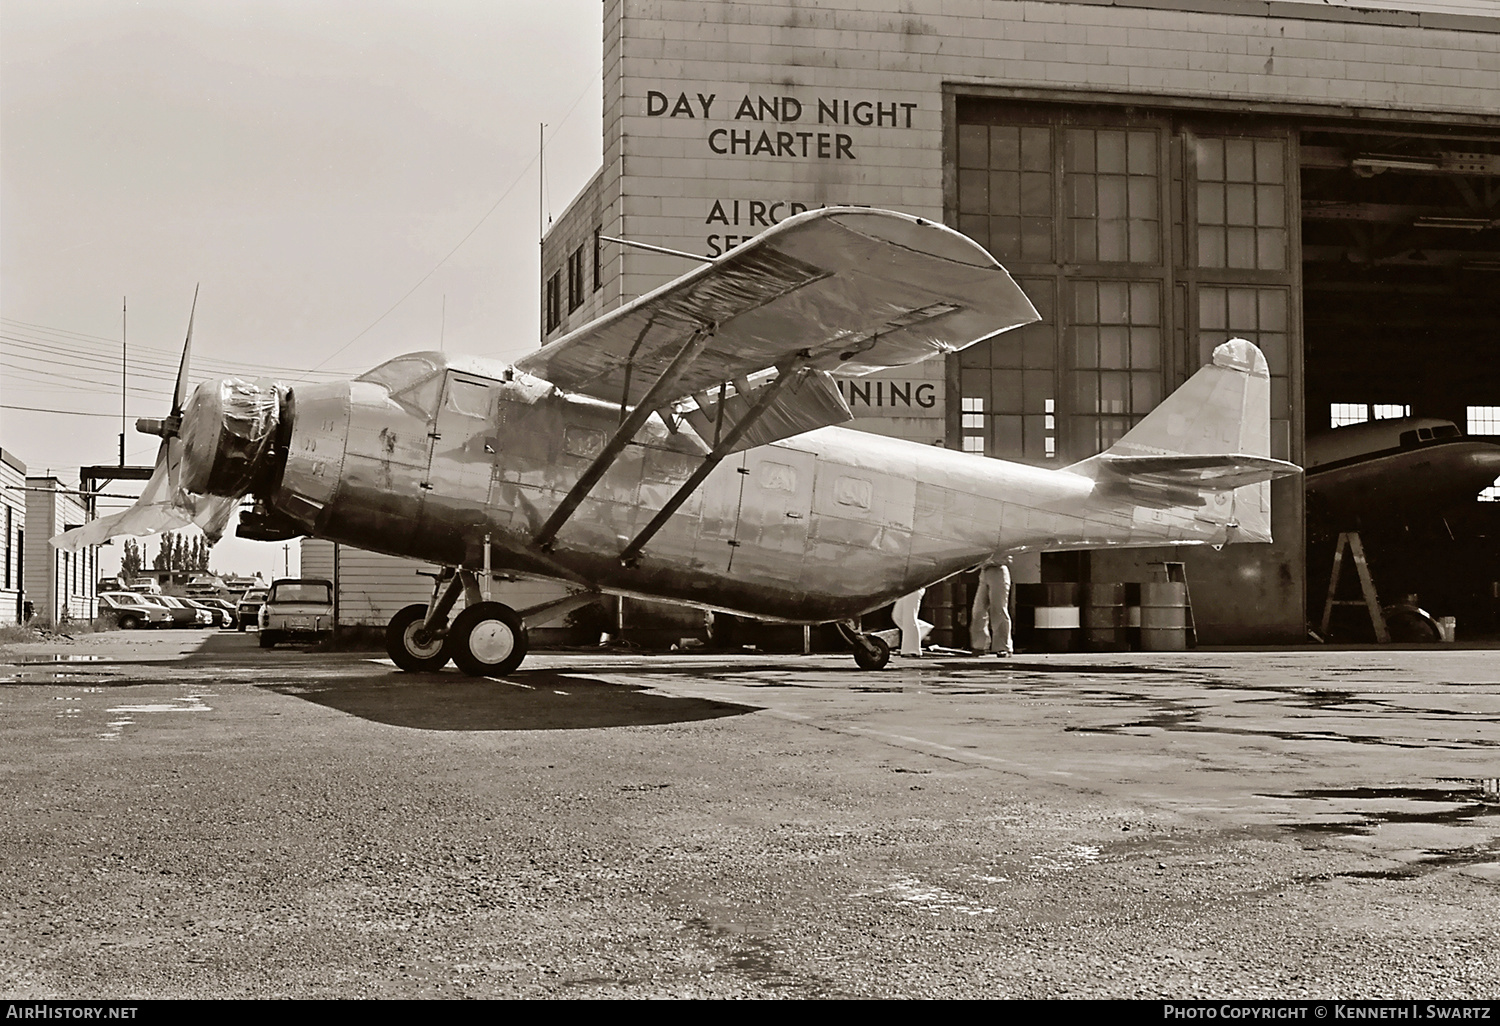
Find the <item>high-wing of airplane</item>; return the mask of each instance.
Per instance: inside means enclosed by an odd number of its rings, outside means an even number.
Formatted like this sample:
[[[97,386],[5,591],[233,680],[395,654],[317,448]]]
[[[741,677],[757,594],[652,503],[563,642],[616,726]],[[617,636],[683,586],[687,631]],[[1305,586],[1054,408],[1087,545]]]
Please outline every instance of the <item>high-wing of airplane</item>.
[[[1307,438],[1306,486],[1311,506],[1342,527],[1354,528],[1369,523],[1402,523],[1423,517],[1433,517],[1473,496],[1500,478],[1500,444],[1466,437],[1453,422],[1434,418],[1401,418],[1377,420],[1343,427]]]
[[[797,216],[513,364],[416,352],[387,362],[350,382],[288,386],[231,378],[203,383],[184,406],[187,354],[170,416],[137,427],[164,437],[156,474],[135,506],[59,537],[67,547],[196,523],[216,538],[234,501],[254,496],[237,533],[271,540],[308,535],[446,566],[431,602],[402,609],[387,629],[388,653],[403,670],[436,670],[450,659],[471,675],[504,675],[522,662],[529,627],[551,621],[605,593],[668,600],[783,622],[840,623],[861,666],[878,669],[890,656],[884,642],[855,630],[855,617],[1006,551],[1270,541],[1269,481],[1299,469],[1269,457],[1269,376],[1260,350],[1238,338],[1217,347],[1211,361],[1108,451],[1062,470],[1046,470],[832,426],[853,418],[832,375],[868,373],[946,354],[1039,318],[1024,294],[986,250],[946,226],[908,215],[865,208],[826,208]],[[518,611],[488,598],[488,584],[497,573],[552,579],[574,589],[565,599]]]

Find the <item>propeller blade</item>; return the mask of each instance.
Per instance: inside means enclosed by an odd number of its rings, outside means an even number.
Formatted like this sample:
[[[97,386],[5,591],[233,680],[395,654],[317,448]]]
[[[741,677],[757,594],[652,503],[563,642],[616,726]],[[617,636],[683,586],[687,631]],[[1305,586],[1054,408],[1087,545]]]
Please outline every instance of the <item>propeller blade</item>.
[[[177,377],[171,416],[175,418],[180,417],[187,396],[188,374],[190,363],[190,354],[193,326],[200,283],[196,285],[182,357]]]

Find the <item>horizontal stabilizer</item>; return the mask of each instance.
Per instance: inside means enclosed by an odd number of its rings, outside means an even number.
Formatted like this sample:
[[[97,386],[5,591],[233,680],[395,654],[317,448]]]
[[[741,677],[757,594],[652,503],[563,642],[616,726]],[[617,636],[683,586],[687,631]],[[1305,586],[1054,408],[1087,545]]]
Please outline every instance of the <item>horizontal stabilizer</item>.
[[[1109,476],[1143,484],[1208,490],[1229,489],[1256,484],[1299,473],[1301,468],[1291,463],[1266,457],[1241,454],[1145,456],[1116,456],[1105,454],[1097,458],[1097,466]]]

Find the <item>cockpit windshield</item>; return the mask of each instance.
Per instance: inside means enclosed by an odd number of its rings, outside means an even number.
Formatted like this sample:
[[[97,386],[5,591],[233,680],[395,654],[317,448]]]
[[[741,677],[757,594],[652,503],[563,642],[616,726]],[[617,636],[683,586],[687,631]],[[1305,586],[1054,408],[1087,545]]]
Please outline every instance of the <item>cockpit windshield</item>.
[[[437,362],[423,355],[407,355],[392,359],[359,376],[356,380],[371,382],[384,386],[393,394],[401,391],[429,376],[439,368]]]

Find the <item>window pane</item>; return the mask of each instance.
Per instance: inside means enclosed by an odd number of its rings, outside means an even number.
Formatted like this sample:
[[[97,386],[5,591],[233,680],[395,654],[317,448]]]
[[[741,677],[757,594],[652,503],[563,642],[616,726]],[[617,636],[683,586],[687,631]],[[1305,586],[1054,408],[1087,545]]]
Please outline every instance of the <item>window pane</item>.
[[[1098,171],[1102,173],[1124,174],[1127,169],[1125,133],[1120,131],[1098,131],[1097,136],[1097,149]]]
[[[1078,327],[1073,329],[1074,339],[1075,365],[1082,368],[1093,368],[1099,366],[1099,352],[1098,329],[1093,327]]]
[[[1067,131],[1065,157],[1066,165],[1069,170],[1085,173],[1092,173],[1095,169],[1093,131],[1075,129]]]
[[[1198,219],[1200,224],[1223,224],[1225,217],[1224,186],[1219,184],[1199,184],[1198,189]]]
[[[1257,303],[1256,290],[1243,288],[1228,289],[1228,326],[1231,331],[1237,333],[1254,333],[1258,330]]]
[[[1124,218],[1127,213],[1127,179],[1123,176],[1101,176],[1097,178],[1098,188],[1098,206],[1100,217],[1110,219]]]
[[[989,167],[1006,170],[1020,170],[1019,129],[1012,127],[991,126],[989,130],[990,141]]]
[[[1096,197],[1095,193],[1096,187],[1094,176],[1085,175],[1068,176],[1067,182],[1069,201],[1069,215],[1077,217],[1094,217],[1097,213]]]
[[[1020,212],[1020,175],[1015,172],[991,172],[989,176],[990,208],[991,213],[1000,214],[1015,214]]]
[[[1047,216],[1051,214],[1051,176],[1043,173],[1028,172],[1021,175],[1020,213],[1036,216]]]
[[[1129,284],[1124,282],[1099,282],[1098,287],[1099,317],[1098,324],[1129,324]]]
[[[958,149],[959,167],[964,168],[985,168],[987,160],[988,131],[984,126],[968,125],[960,125],[958,129]]]
[[[1020,167],[1025,170],[1051,172],[1051,130],[1043,127],[1029,127],[1021,129],[1021,154]]]
[[[1226,250],[1227,266],[1234,268],[1252,268],[1256,266],[1256,248],[1255,229],[1251,228],[1229,227],[1227,231],[1227,246]]]
[[[1157,146],[1155,132],[1130,132],[1128,144],[1128,165],[1130,174],[1143,175],[1155,175],[1157,170]]]
[[[1131,217],[1152,220],[1158,220],[1158,201],[1157,182],[1154,178],[1140,177],[1130,177],[1128,188],[1128,209]]]
[[[1052,254],[1051,223],[1050,218],[1037,218],[1031,217],[1021,219],[1021,259],[1028,261],[1046,262],[1051,260]]]
[[[1280,186],[1263,186],[1256,186],[1256,223],[1261,226],[1270,227],[1281,227],[1285,224],[1284,189]]]
[[[1022,394],[1022,375],[1015,370],[1000,370],[991,373],[991,388],[992,410],[1004,412],[1019,412],[1023,409]]]
[[[1197,178],[1203,181],[1224,181],[1224,162],[1223,141],[1216,139],[1197,139],[1195,148]]]
[[[1258,324],[1262,331],[1285,331],[1287,327],[1287,293],[1280,289],[1262,289],[1257,292],[1259,312]]]
[[[1279,140],[1255,140],[1255,178],[1256,182],[1276,184],[1284,181],[1283,143]]]
[[[984,213],[988,211],[988,174],[981,170],[959,170],[959,213]]]
[[[1284,270],[1285,254],[1285,230],[1272,228],[1257,230],[1257,266],[1262,269],[1271,270]]]
[[[1142,221],[1132,219],[1129,223],[1129,257],[1132,262],[1143,263],[1157,263],[1159,255],[1158,223],[1153,221]]]
[[[1100,220],[1098,224],[1098,257],[1099,261],[1122,262],[1128,260],[1127,237],[1127,223],[1123,220]]]
[[[1087,281],[1076,282],[1074,287],[1075,309],[1075,321],[1080,324],[1099,324],[1098,308],[1098,288],[1096,283]]]
[[[1255,181],[1254,144],[1252,140],[1236,139],[1227,139],[1225,143],[1225,179],[1231,182],[1251,182]]]
[[[1198,233],[1199,265],[1203,267],[1216,268],[1225,266],[1225,230],[1221,228],[1200,227]]]
[[[1161,338],[1159,329],[1138,327],[1130,329],[1130,343],[1131,347],[1130,366],[1135,369],[1153,369],[1160,366]],[[1137,406],[1135,410],[1140,411],[1141,407]]]
[[[1225,217],[1229,225],[1255,225],[1255,192],[1253,186],[1233,184],[1227,187]]]
[[[1156,285],[1145,283],[1130,284],[1130,323],[1135,324],[1160,325],[1160,315],[1158,307],[1158,289]]]
[[[1128,353],[1129,329],[1121,326],[1108,326],[1099,328],[1099,366],[1103,368],[1125,368],[1129,366]]]

